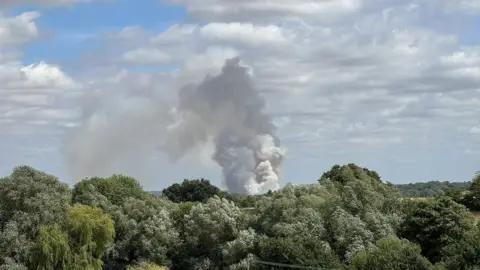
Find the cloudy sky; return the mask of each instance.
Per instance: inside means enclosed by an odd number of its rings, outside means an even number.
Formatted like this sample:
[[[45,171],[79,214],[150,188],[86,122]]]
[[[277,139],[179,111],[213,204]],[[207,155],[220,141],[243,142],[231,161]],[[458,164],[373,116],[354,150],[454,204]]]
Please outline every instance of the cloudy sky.
[[[313,182],[333,164],[353,162],[377,170],[384,179],[396,183],[436,180],[468,181],[480,166],[480,0],[170,0],[0,0],[0,174],[7,175],[15,165],[26,164],[57,175],[65,182],[74,183],[79,177],[71,172],[71,154],[85,158],[95,154],[96,166],[104,174],[119,172],[138,177],[146,189],[158,189],[187,177],[207,177],[219,185],[221,176],[220,170],[210,159],[211,145],[207,145],[174,164],[162,155],[147,133],[157,118],[153,117],[183,84],[200,82],[207,74],[217,74],[226,59],[237,56],[250,68],[257,89],[266,100],[267,111],[274,119],[282,143],[288,150],[280,182],[305,183]]]

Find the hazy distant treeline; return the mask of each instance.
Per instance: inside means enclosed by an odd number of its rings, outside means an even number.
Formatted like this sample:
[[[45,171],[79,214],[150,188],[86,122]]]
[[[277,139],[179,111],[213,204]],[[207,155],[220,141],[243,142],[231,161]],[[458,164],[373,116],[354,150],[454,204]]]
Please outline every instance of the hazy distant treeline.
[[[458,191],[462,192],[468,190],[471,184],[471,181],[463,182],[436,181],[435,181],[431,181],[427,182],[421,182],[405,184],[401,184],[395,185],[401,194],[405,197],[430,197],[443,196],[449,193]]]

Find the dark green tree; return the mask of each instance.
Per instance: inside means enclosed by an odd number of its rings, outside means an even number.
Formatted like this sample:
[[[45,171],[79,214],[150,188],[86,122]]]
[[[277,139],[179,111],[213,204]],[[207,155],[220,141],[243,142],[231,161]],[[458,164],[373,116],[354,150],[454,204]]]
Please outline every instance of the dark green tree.
[[[454,202],[453,200],[447,197],[441,197],[439,198],[413,202],[409,202],[409,207],[406,208],[406,214],[403,222],[400,228],[400,236],[420,245],[422,249],[422,254],[432,262],[436,263],[442,260],[442,252],[444,248],[462,239],[465,232],[472,230],[474,225],[473,217],[470,213],[464,206]]]
[[[472,210],[479,211],[480,209],[480,174],[476,173],[475,177],[474,177],[467,193],[464,197],[461,202],[470,209]]]
[[[162,194],[172,201],[176,203],[185,202],[206,202],[210,198],[216,195],[221,197],[221,190],[217,187],[211,184],[210,181],[202,178],[203,179],[198,179],[190,180],[186,179],[180,184],[176,183],[162,190]]]
[[[463,236],[459,241],[451,243],[451,244],[444,248],[443,253],[442,263],[446,269],[452,270],[461,269],[480,269],[480,229],[477,224],[475,228],[470,231],[465,232]]]
[[[362,174],[365,174],[372,179],[376,181],[381,183],[382,181],[379,175],[376,171],[370,170],[366,168],[362,168],[353,163],[349,163],[349,164],[341,166],[337,164],[333,166],[330,170],[324,173],[321,177],[319,181],[321,182],[328,179],[334,182],[338,182],[344,184],[353,176],[359,179]]]

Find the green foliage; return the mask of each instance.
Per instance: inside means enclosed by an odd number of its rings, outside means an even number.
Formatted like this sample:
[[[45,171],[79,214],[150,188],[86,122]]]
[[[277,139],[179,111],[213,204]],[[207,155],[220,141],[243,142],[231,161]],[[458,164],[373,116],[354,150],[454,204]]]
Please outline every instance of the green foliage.
[[[49,225],[41,228],[35,242],[30,255],[31,256],[29,264],[34,269],[66,269],[70,267],[71,259],[71,252],[69,244],[68,234],[57,224]]]
[[[73,190],[73,203],[82,203],[85,198],[92,190],[90,186],[93,186],[96,191],[106,197],[113,205],[122,205],[130,197],[139,199],[143,197],[145,193],[138,181],[131,177],[123,175],[113,175],[106,178],[93,177],[93,178],[83,180],[76,184]]]
[[[171,214],[171,216],[174,222],[175,222],[175,227],[181,232],[185,231],[184,230],[184,216],[188,214],[194,206],[199,204],[199,202],[182,202],[184,203],[179,203],[176,208],[174,208]]]
[[[128,265],[127,270],[167,270],[167,267],[155,265],[156,264],[146,263],[140,263],[140,264],[133,266],[129,266]]]
[[[7,222],[14,220],[22,223],[22,227],[27,226],[32,233],[30,236],[36,232],[36,228],[43,224],[47,224],[57,222],[63,218],[67,211],[68,203],[70,196],[70,191],[67,185],[59,182],[55,176],[44,173],[27,166],[21,166],[15,168],[10,176],[0,180],[0,198],[1,202],[0,209],[1,216],[0,227],[3,228]],[[33,218],[27,218],[27,215],[36,217]],[[25,220],[30,219],[30,221]]]
[[[464,206],[456,203],[448,197],[440,197],[440,198],[422,201],[410,202],[405,214],[405,218],[402,224],[399,232],[401,236],[415,243],[419,244],[422,249],[422,254],[430,260],[435,263],[442,260],[442,252],[444,248],[462,239],[464,233],[473,229],[474,223],[473,217]]]
[[[203,204],[198,204],[192,207],[188,214],[184,215],[183,221],[184,226],[182,234],[187,253],[199,258],[191,262],[190,265],[199,263],[203,260],[208,258],[212,264],[219,267],[224,266],[223,258],[221,255],[222,246],[227,244],[227,242],[235,240],[242,229],[246,229],[244,222],[244,215],[242,211],[230,201],[215,196]]]
[[[463,192],[467,191],[472,182],[454,182],[442,181],[444,182],[436,181],[430,181],[428,182],[422,182],[396,185],[396,187],[399,191],[403,197],[407,197],[411,198],[418,197],[430,197],[447,196],[451,197],[455,199],[460,199]]]
[[[400,200],[399,194],[392,185],[383,183],[375,173],[355,165],[351,164],[344,166],[335,166],[323,175],[319,184],[296,186],[288,185],[268,196],[263,196],[257,200],[254,210],[249,214],[254,218],[250,218],[252,226],[261,234],[255,255],[259,256],[262,260],[301,265],[315,265],[325,267],[338,267],[341,263],[345,263],[357,252],[373,245],[376,239],[389,234],[395,233],[400,221],[400,214],[399,210]]]
[[[340,256],[346,260],[347,260],[358,251],[370,246],[374,240],[374,233],[368,229],[365,222],[358,217],[351,214],[341,208],[338,208],[330,217],[328,229],[331,231],[332,243],[335,249]]]
[[[180,184],[176,183],[166,188],[162,192],[162,194],[172,201],[177,203],[184,202],[206,202],[210,198],[214,196],[219,196],[222,192],[215,186],[210,184],[209,180],[203,179],[188,180],[186,179]]]
[[[80,267],[83,266],[87,268],[91,266],[96,269],[102,265],[101,258],[108,247],[112,244],[114,235],[114,226],[110,215],[104,213],[101,209],[92,207],[85,205],[75,205],[69,210],[67,231],[70,238],[71,248],[74,255],[73,262]]]
[[[326,242],[319,241],[316,239],[303,236],[275,237],[268,237],[264,236],[259,239],[255,252],[261,260],[287,264],[302,265],[316,267],[332,268],[337,269],[342,266],[338,257]]]
[[[330,170],[324,173],[321,177],[319,181],[321,182],[326,180],[326,179],[343,184],[344,184],[353,178],[358,178],[362,175],[365,175],[372,180],[380,183],[382,182],[380,177],[376,171],[370,170],[366,168],[362,168],[352,163],[342,166],[338,165],[334,165]]]
[[[375,245],[366,249],[364,249],[355,254],[350,260],[349,268],[359,270],[368,270],[372,269],[381,270],[405,270],[412,269],[419,270],[424,269],[426,270],[431,269],[432,265],[426,258],[421,255],[421,248],[405,239],[399,239],[394,236],[387,236],[377,241]]]
[[[71,197],[68,185],[59,182],[56,177],[34,169],[27,166],[20,166],[15,168],[11,174],[7,177],[0,179],[0,265],[18,265],[11,268],[17,268],[28,260],[28,254],[36,236],[42,226],[56,223],[61,224],[65,222]]]
[[[341,196],[344,206],[355,215],[364,213],[369,209],[377,209],[383,212],[390,213],[395,212],[398,205],[400,197],[398,192],[392,184],[388,183],[383,183],[377,173],[353,164],[350,164],[342,166],[336,165],[330,170],[323,174],[319,181],[323,186],[333,186]]]
[[[70,270],[91,269],[102,269],[102,256],[113,241],[114,234],[113,223],[109,215],[105,214],[101,209],[83,205],[76,205],[70,208],[65,228],[62,229],[60,225],[56,224],[44,226],[40,230],[30,253],[29,268],[34,269],[66,269]]]
[[[117,175],[107,178],[94,178],[82,181],[75,186],[73,201],[100,208],[112,216],[116,232],[114,244],[108,251],[104,257],[104,269],[123,269],[134,262],[147,261],[161,265],[168,264],[170,253],[180,245],[172,214],[178,211],[178,207],[165,199],[143,191],[138,183],[132,178]]]
[[[16,261],[8,257],[4,259],[4,263],[1,265],[0,266],[0,270],[26,270],[28,269],[24,264],[17,262]]]
[[[442,263],[446,269],[456,270],[457,269],[480,269],[480,229],[477,225],[474,229],[465,232],[462,236],[460,240],[452,243],[444,248],[443,251]]]
[[[72,191],[55,177],[25,166],[15,168],[10,176],[0,179],[0,269],[64,269],[68,270],[91,269],[123,270],[148,269],[174,269],[270,269],[254,261],[258,260],[278,263],[338,269],[475,269],[480,263],[480,229],[476,227],[472,216],[465,207],[454,202],[468,198],[473,207],[480,192],[480,179],[475,178],[466,196],[451,183],[442,183],[450,189],[441,189],[452,198],[444,197],[421,201],[403,199],[394,184],[383,182],[377,172],[352,164],[336,165],[322,175],[318,183],[306,185],[287,185],[279,190],[260,195],[229,194],[220,190],[205,179],[187,180],[164,189],[162,197],[144,191],[135,179],[122,175],[86,179],[76,184]]]
[[[461,200],[461,203],[468,207],[469,209],[477,211],[480,211],[480,174],[477,173],[472,181],[467,193]]]
[[[116,222],[118,230],[118,235],[114,250],[118,257],[128,258],[128,261],[147,261],[161,265],[169,264],[168,256],[171,250],[175,250],[180,244],[174,221],[171,217],[171,211],[173,207],[167,202],[161,198],[151,196],[144,200],[134,199],[132,198],[125,202],[121,210],[123,214],[116,217]]]

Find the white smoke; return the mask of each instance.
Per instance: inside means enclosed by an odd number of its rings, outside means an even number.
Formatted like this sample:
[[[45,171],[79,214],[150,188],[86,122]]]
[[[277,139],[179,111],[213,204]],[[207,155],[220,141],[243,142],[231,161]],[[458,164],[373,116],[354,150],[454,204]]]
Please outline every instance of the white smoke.
[[[70,168],[75,178],[103,174],[102,168],[111,168],[117,159],[127,156],[137,148],[152,147],[152,141],[174,161],[180,159],[197,147],[210,142],[214,142],[215,150],[211,158],[221,167],[224,176],[223,183],[229,192],[237,193],[256,194],[278,189],[280,168],[286,151],[281,147],[271,118],[264,113],[265,101],[255,89],[248,69],[240,65],[238,57],[226,61],[220,73],[215,76],[207,76],[199,85],[187,85],[179,90],[177,104],[170,109],[160,106],[156,107],[143,103],[138,103],[141,107],[136,110],[131,109],[125,112],[118,108],[119,113],[109,113],[107,118],[104,108],[97,113],[90,113],[68,142],[67,155]],[[149,98],[139,99],[145,101]]]
[[[269,134],[257,134],[250,138],[245,138],[239,139],[233,134],[229,134],[227,139],[218,144],[214,158],[222,168],[225,177],[224,183],[230,191],[235,192],[253,194],[259,194],[267,192],[269,190],[275,190],[279,188],[279,169],[285,153],[284,149],[280,148],[274,141],[275,139]]]

